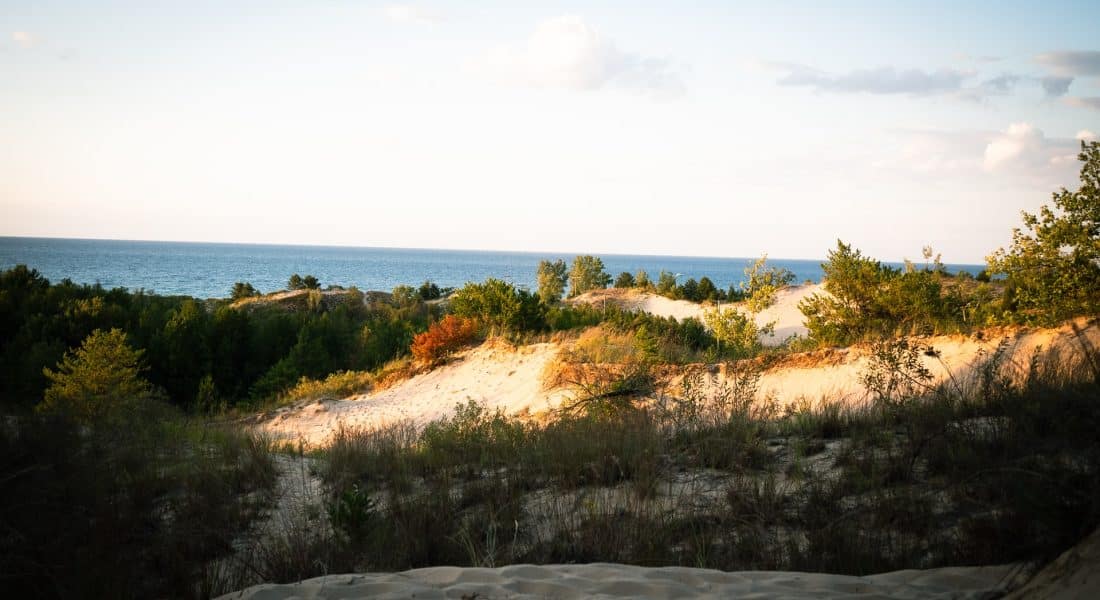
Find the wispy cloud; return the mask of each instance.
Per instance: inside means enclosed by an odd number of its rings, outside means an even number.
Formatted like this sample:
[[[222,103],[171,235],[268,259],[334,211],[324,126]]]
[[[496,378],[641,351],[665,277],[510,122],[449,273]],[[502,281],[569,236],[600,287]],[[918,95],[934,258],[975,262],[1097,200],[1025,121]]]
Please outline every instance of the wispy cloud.
[[[845,93],[894,94],[919,96],[949,93],[958,91],[966,79],[971,77],[973,73],[951,69],[940,69],[933,71],[917,69],[900,69],[890,66],[854,70],[840,74],[833,74],[805,65],[789,63],[772,63],[773,67],[779,68],[788,72],[776,82],[785,86],[807,87],[820,91]]]
[[[405,23],[425,25],[429,25],[442,23],[448,20],[446,15],[433,9],[418,5],[408,4],[390,4],[383,8],[385,14],[388,19],[396,23]]]
[[[1037,55],[1035,60],[1055,73],[1064,76],[1085,76],[1100,75],[1100,51],[1053,51]]]
[[[1072,106],[1099,111],[1100,111],[1100,96],[1094,96],[1090,97],[1067,97],[1063,101]]]
[[[502,46],[491,51],[478,65],[495,78],[508,83],[539,87],[578,90],[596,90],[609,87],[615,87],[662,96],[674,96],[683,93],[684,87],[679,68],[667,59],[647,56],[618,49],[614,42],[578,16],[561,16],[542,21],[521,46]]]

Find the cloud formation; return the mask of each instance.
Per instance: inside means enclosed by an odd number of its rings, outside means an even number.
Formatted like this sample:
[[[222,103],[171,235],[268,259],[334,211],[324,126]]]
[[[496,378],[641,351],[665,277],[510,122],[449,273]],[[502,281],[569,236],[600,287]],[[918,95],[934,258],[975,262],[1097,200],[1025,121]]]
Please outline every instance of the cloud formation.
[[[678,95],[685,90],[678,70],[669,60],[620,51],[611,40],[576,16],[561,16],[542,21],[521,47],[497,47],[485,60],[485,65],[494,76],[507,82],[540,87],[576,90],[596,90],[606,87],[616,87],[660,95]]]
[[[821,91],[848,93],[899,94],[919,96],[957,92],[962,86],[963,81],[973,74],[951,69],[941,69],[933,71],[926,71],[919,69],[897,69],[891,66],[886,66],[869,69],[858,69],[842,74],[831,74],[805,65],[789,64],[774,64],[788,73],[777,81],[778,85],[808,87]]]
[[[1047,97],[1052,98],[1061,97],[1067,93],[1070,85],[1074,79],[1073,77],[1063,76],[1048,76],[1038,79]]]
[[[1045,144],[1045,137],[1043,132],[1030,123],[1022,122],[1010,124],[1008,128],[989,142],[985,148],[983,166],[986,171],[993,171],[1014,165],[1026,163],[1030,166],[1037,162],[1050,161],[1050,156],[1044,159],[1042,155]]]
[[[1057,74],[1070,77],[1100,75],[1100,51],[1055,51],[1036,55],[1035,60]]]
[[[1092,97],[1068,97],[1064,99],[1066,103],[1072,106],[1100,111],[1100,96],[1094,96]]]
[[[431,9],[421,6],[409,4],[391,4],[384,7],[384,12],[387,18],[396,23],[428,25],[441,23],[447,20],[446,16],[441,13]]]
[[[1075,134],[1075,139],[1081,141],[1092,141],[1097,139],[1097,134],[1091,131],[1086,129],[1082,129]]]

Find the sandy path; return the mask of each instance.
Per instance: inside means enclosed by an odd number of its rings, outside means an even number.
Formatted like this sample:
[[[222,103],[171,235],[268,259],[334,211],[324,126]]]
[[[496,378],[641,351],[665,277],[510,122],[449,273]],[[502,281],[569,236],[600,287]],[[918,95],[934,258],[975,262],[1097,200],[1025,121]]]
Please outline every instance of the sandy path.
[[[626,565],[594,563],[578,565],[516,565],[492,569],[486,568],[431,567],[396,573],[329,575],[294,584],[255,586],[221,598],[280,600],[307,598],[441,599],[446,598],[512,599],[653,598],[709,599],[742,598],[949,598],[956,599],[996,597],[1003,590],[1001,582],[1013,571],[1011,566],[950,568],[900,571],[863,577],[795,572],[730,572],[682,567],[650,568]]]

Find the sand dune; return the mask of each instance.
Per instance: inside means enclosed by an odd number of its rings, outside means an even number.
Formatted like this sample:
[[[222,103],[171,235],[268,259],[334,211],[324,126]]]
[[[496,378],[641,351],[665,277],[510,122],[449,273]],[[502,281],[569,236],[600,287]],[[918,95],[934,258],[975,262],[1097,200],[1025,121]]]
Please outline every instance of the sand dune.
[[[257,425],[258,429],[279,438],[303,441],[310,446],[323,445],[339,427],[373,427],[405,420],[419,426],[452,414],[456,404],[473,400],[491,410],[499,409],[508,414],[537,414],[556,409],[572,395],[567,389],[545,389],[542,372],[563,347],[555,343],[542,343],[516,348],[491,342],[458,355],[451,363],[398,383],[386,389],[340,400],[323,400],[280,409]],[[1026,372],[1037,349],[1058,351],[1064,360],[1080,360],[1082,343],[1100,349],[1100,327],[1079,322],[1084,334],[1079,339],[1070,325],[1049,329],[1003,331],[1000,335],[988,333],[979,339],[973,336],[934,336],[915,340],[923,347],[933,348],[936,354],[922,356],[922,362],[934,376],[933,383],[948,381],[957,386],[971,386],[977,373],[1002,341],[1008,345],[1002,363],[1018,372]],[[849,405],[865,401],[868,392],[859,379],[871,362],[869,349],[856,347],[793,355],[761,373],[757,399],[772,398],[780,407],[800,402],[838,401]],[[686,373],[699,373],[699,383],[707,392],[716,392],[729,383],[734,374],[727,365],[674,367],[666,388],[675,395]]]
[[[796,572],[729,572],[681,567],[650,568],[624,565],[595,563],[580,565],[518,565],[496,568],[431,567],[395,573],[332,575],[284,585],[261,585],[221,597],[259,600],[354,598],[392,599],[418,598],[536,599],[563,599],[675,598],[686,599],[765,598],[929,598],[958,599],[995,597],[1004,591],[1003,584],[1013,572],[1012,566],[948,568],[921,571],[909,570],[862,577]]]
[[[564,390],[545,391],[542,384],[542,373],[547,363],[557,355],[559,345],[547,343],[530,345],[516,349],[492,342],[461,354],[451,363],[411,378],[386,389],[341,400],[324,400],[280,409],[259,425],[260,429],[279,438],[301,440],[310,445],[321,445],[340,427],[369,427],[404,421],[420,426],[453,413],[456,404],[473,400],[491,410],[500,409],[509,414],[542,412],[557,407],[566,397]]]

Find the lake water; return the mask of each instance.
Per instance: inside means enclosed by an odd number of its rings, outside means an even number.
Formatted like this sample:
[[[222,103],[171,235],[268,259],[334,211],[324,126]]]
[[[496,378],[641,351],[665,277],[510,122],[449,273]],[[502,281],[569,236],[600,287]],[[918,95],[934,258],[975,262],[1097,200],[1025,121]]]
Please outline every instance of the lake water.
[[[363,290],[389,290],[398,284],[417,285],[428,279],[443,287],[455,287],[493,277],[535,290],[537,262],[544,259],[571,261],[575,254],[450,250],[136,241],[0,237],[0,270],[26,263],[54,282],[67,278],[78,283],[99,283],[105,287],[140,288],[163,295],[186,295],[202,298],[227,296],[235,281],[247,281],[264,293],[285,288],[288,277],[294,273],[315,275],[323,285],[356,286]],[[646,270],[654,282],[662,269],[678,275],[678,281],[706,276],[723,289],[744,279],[744,270],[754,258],[728,258],[600,254],[607,271],[614,276],[623,271]],[[800,282],[821,280],[820,260],[769,259],[770,264],[792,270]],[[965,270],[976,274],[983,265],[947,265],[950,272]]]

